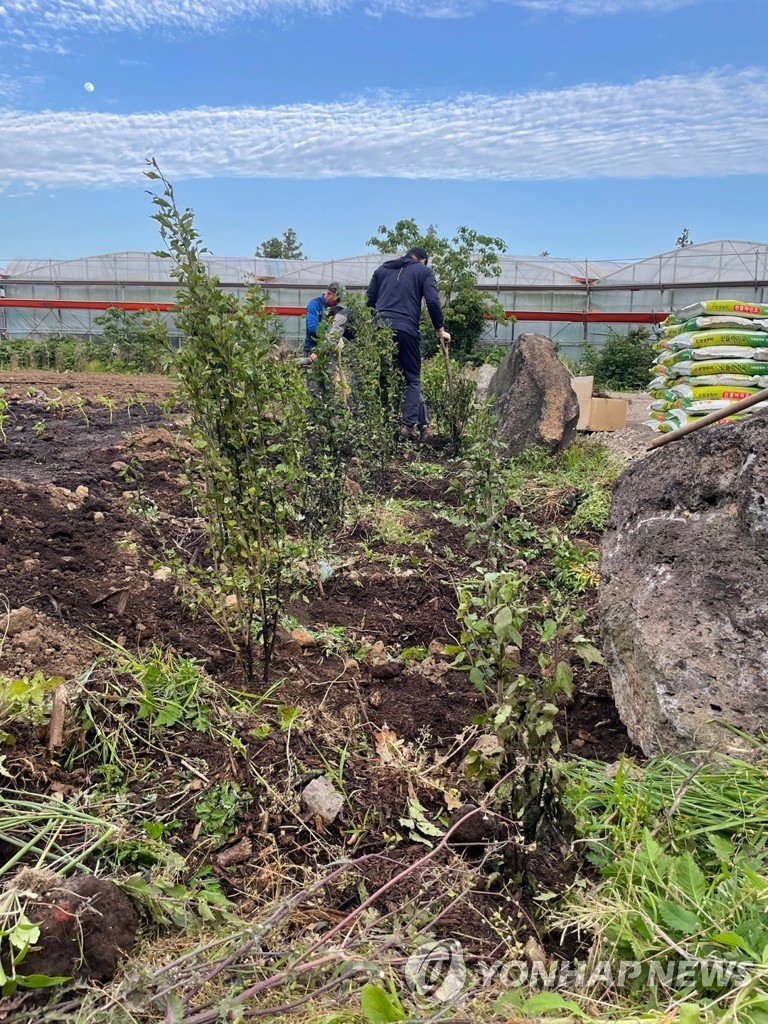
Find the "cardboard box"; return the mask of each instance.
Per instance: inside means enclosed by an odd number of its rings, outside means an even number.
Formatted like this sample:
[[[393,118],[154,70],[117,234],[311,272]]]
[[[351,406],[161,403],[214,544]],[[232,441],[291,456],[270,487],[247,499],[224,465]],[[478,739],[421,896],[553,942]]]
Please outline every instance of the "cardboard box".
[[[588,426],[590,411],[590,405],[593,388],[593,376],[576,376],[571,379],[571,386],[577,397],[579,404],[580,413],[577,425],[577,430],[587,430]]]
[[[625,399],[591,397],[589,419],[587,430],[593,431],[614,431],[623,429],[627,422],[628,401]]]
[[[626,426],[628,403],[626,399],[618,398],[602,398],[593,396],[593,376],[584,376],[571,378],[571,384],[579,402],[580,415],[577,424],[577,430],[586,431],[613,431],[622,429]]]

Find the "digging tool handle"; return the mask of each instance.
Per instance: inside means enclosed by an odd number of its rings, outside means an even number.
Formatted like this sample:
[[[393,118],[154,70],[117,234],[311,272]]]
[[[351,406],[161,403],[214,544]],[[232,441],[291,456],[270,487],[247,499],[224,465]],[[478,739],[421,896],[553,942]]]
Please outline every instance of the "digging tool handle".
[[[661,436],[648,445],[647,450],[655,449],[678,439],[703,427],[736,414],[768,399],[768,388],[730,405],[727,410],[716,411],[708,414],[667,434]]]
[[[446,331],[439,335],[441,348],[443,355],[445,364],[447,380],[449,395],[452,405],[455,405],[454,388],[453,384],[452,371],[448,346],[448,342],[450,342],[451,336]]]

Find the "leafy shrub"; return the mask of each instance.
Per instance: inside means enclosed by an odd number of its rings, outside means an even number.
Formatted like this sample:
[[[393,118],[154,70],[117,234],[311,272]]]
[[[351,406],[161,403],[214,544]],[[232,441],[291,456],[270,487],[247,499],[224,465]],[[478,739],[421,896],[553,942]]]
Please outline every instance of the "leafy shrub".
[[[0,340],[0,369],[35,369],[83,372],[158,372],[161,368],[162,345],[165,325],[158,321],[150,320],[142,314],[110,308],[103,317],[96,318],[96,324],[104,324],[104,339],[89,340],[62,332],[55,332],[43,338],[6,338]]]
[[[142,312],[111,307],[102,315],[95,318],[95,322],[101,329],[108,346],[107,353],[115,370],[131,372],[158,372],[162,367],[167,341],[167,331],[165,323],[160,319]]]
[[[303,461],[306,433],[306,391],[295,367],[279,360],[264,293],[257,287],[250,289],[244,302],[221,290],[217,279],[209,277],[201,254],[206,251],[194,227],[192,211],[178,209],[172,187],[152,161],[147,177],[162,184],[161,195],[153,195],[154,215],[166,248],[159,254],[175,260],[172,275],[179,281],[177,322],[185,340],[175,360],[180,394],[191,417],[186,431],[192,450],[187,467],[190,495],[204,526],[209,566],[184,566],[188,595],[212,615],[225,632],[249,679],[253,676],[255,643],[261,646],[265,682],[293,567],[306,554],[306,547],[288,533],[295,513],[291,503],[306,471]]]
[[[585,343],[580,369],[581,373],[594,376],[594,386],[618,390],[642,390],[648,385],[648,371],[654,359],[654,354],[648,330],[643,327],[635,327],[625,335],[611,332],[605,344],[600,348]]]
[[[424,365],[422,373],[422,384],[424,399],[431,416],[438,429],[449,438],[451,454],[458,455],[461,448],[462,439],[469,420],[476,408],[476,385],[474,381],[463,374],[459,363],[451,359],[452,394],[448,382],[447,372],[444,357],[440,355],[428,360]]]
[[[489,344],[480,343],[472,352],[468,354],[465,360],[466,364],[475,367],[486,365],[499,366],[502,360],[510,349],[509,345]]]

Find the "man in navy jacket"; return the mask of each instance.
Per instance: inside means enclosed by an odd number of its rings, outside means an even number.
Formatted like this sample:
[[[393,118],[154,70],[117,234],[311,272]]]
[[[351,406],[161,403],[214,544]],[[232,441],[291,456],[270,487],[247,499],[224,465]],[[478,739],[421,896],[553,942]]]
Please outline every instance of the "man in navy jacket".
[[[413,247],[402,257],[387,261],[374,272],[367,291],[367,304],[376,310],[379,319],[391,326],[397,348],[398,363],[406,379],[406,385],[400,434],[404,439],[425,440],[430,435],[428,414],[421,391],[421,341],[419,327],[422,299],[425,301],[430,318],[439,336],[444,334],[444,321],[434,272],[427,267],[428,255],[423,248]]]
[[[340,286],[334,282],[329,285],[324,294],[314,298],[307,304],[306,319],[306,331],[303,352],[308,357],[316,346],[319,327],[325,316],[327,308],[337,304],[341,291]]]

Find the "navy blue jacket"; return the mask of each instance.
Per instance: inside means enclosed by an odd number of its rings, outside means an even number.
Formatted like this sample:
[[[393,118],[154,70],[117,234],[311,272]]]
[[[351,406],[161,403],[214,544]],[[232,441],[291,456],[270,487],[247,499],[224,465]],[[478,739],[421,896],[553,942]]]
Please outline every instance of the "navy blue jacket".
[[[305,355],[311,353],[317,342],[317,338],[319,327],[325,317],[326,311],[326,304],[324,295],[321,295],[309,301],[307,306],[306,319],[306,331],[303,351]]]
[[[387,321],[394,331],[401,331],[419,338],[419,323],[422,299],[425,300],[431,321],[436,330],[444,326],[443,314],[441,309],[435,276],[432,270],[411,256],[404,256],[384,263],[374,272],[367,290],[367,303],[369,307],[375,308],[381,319]]]

